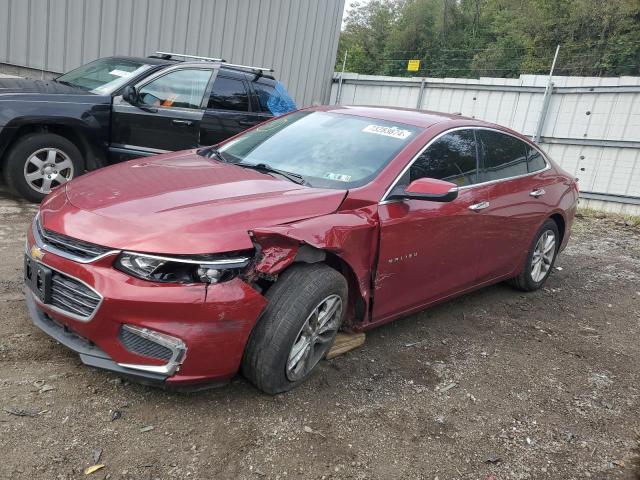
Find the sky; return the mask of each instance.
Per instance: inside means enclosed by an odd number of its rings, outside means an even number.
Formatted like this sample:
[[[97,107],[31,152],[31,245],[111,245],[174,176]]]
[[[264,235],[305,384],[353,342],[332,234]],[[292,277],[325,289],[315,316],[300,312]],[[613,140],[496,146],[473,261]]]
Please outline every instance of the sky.
[[[346,16],[351,8],[351,5],[357,1],[361,4],[366,4],[371,0],[345,0],[345,5],[343,13],[343,19],[342,28],[344,28],[344,20]]]

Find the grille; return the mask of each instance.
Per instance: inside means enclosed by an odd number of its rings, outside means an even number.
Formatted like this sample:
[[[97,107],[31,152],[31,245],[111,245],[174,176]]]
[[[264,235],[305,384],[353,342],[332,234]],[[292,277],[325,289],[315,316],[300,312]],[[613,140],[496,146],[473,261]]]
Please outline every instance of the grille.
[[[72,256],[85,260],[92,260],[101,255],[112,250],[105,247],[75,239],[49,230],[43,229],[38,218],[36,226],[38,232],[42,239],[48,246]]]
[[[52,280],[50,304],[59,309],[85,319],[91,317],[100,303],[101,299],[100,295],[82,283],[56,271],[52,271]]]
[[[142,337],[133,332],[121,327],[119,337],[121,342],[128,351],[144,356],[169,361],[172,357],[173,353],[172,350],[151,340]]]

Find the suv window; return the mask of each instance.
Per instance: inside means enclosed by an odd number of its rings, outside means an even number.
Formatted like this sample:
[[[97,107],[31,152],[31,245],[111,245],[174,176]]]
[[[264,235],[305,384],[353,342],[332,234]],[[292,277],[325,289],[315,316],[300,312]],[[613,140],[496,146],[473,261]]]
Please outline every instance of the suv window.
[[[481,174],[481,182],[502,179],[522,175],[528,173],[527,158],[527,145],[523,142],[512,136],[491,130],[478,130],[477,133],[481,140],[483,155],[483,166]]]
[[[195,109],[200,108],[203,96],[211,74],[211,70],[195,69],[183,69],[171,72],[156,79],[147,84],[140,89],[139,94],[140,101],[146,105],[157,107],[190,108]]]
[[[529,146],[528,161],[528,172],[535,172],[544,169],[546,166],[546,162],[542,154],[538,150],[534,148]]]
[[[410,167],[410,181],[425,177],[452,182],[460,186],[474,184],[477,180],[477,156],[475,135],[472,129],[456,131],[446,134],[438,139],[423,152]]]
[[[208,108],[213,109],[240,111],[247,112],[249,103],[247,90],[244,82],[240,80],[222,76],[219,75],[214,82],[208,104]]]

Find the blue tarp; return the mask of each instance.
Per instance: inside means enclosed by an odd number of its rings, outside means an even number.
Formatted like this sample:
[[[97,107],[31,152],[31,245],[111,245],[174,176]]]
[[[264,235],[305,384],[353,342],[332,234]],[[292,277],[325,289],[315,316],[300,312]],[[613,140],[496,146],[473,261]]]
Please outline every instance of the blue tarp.
[[[289,95],[285,87],[281,82],[277,82],[274,90],[269,97],[267,101],[267,107],[274,116],[277,116],[296,110],[297,108],[293,99]]]

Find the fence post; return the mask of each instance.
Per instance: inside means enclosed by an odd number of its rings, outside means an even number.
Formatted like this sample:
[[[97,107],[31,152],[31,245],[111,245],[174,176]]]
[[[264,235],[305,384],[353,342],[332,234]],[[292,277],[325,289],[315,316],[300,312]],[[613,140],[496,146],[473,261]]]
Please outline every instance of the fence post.
[[[340,74],[337,91],[336,94],[335,104],[338,105],[340,104],[342,91],[343,78],[345,70],[348,52],[348,50],[345,50],[344,58],[343,59],[342,70]]]
[[[560,47],[558,44],[555,53],[544,94],[542,107],[533,139],[534,143],[539,143],[544,126],[554,84],[553,85],[552,78],[558,56]]]
[[[419,94],[417,102],[416,109],[421,109],[422,105],[424,90],[426,85],[426,81],[425,77],[422,77],[421,81]]]

